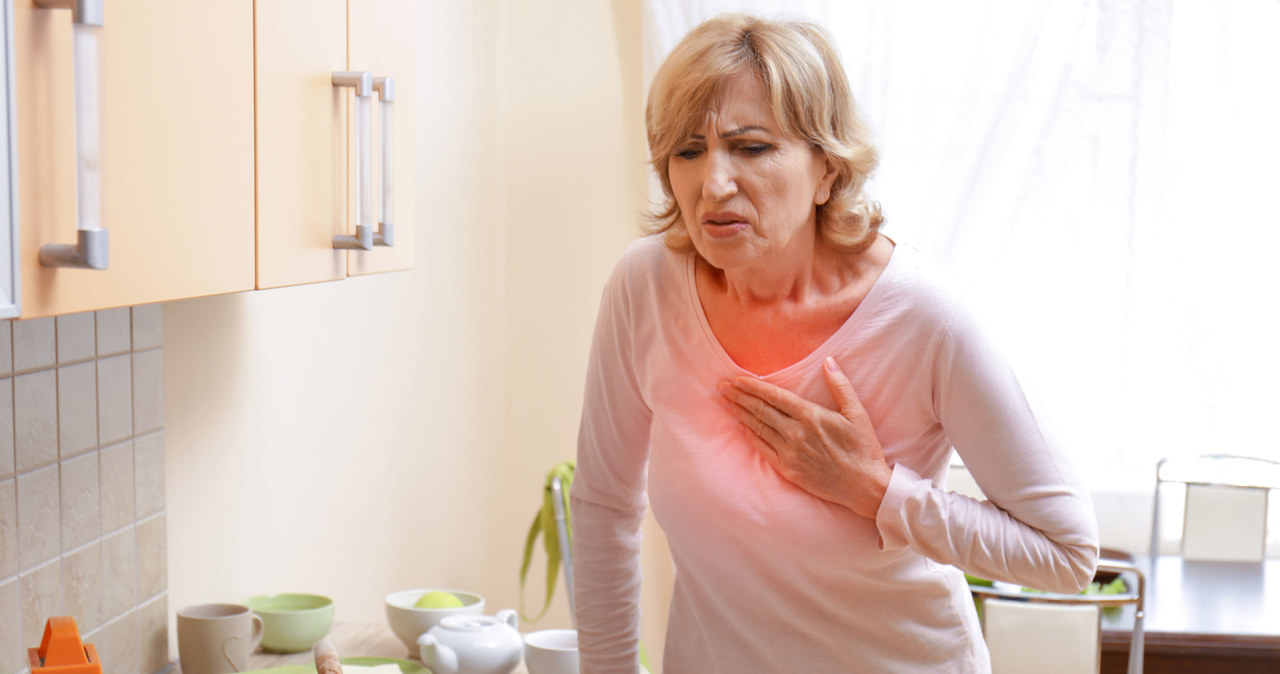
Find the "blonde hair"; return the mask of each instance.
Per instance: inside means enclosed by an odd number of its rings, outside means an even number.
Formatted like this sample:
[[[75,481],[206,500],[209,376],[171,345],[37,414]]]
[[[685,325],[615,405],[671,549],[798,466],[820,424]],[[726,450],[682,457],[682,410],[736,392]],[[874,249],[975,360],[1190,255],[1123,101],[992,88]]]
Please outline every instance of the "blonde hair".
[[[763,83],[781,132],[802,139],[822,151],[838,169],[828,201],[818,207],[817,225],[820,236],[835,248],[855,253],[870,245],[884,218],[880,206],[862,193],[866,181],[878,163],[878,154],[870,142],[870,131],[860,117],[843,68],[829,34],[820,26],[803,21],[771,20],[743,14],[728,14],[711,19],[694,28],[672,51],[653,79],[646,106],[646,124],[651,162],[661,182],[666,201],[649,215],[649,233],[662,233],[667,246],[682,253],[694,250],[669,180],[668,163],[678,144],[688,139],[715,104],[727,79],[744,71],[752,72]]]

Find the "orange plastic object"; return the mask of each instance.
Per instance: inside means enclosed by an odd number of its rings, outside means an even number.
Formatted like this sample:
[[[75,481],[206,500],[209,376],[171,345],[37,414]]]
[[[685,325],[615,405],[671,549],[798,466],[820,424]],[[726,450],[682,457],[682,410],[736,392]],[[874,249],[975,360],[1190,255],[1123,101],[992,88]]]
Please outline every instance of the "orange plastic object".
[[[69,616],[57,616],[48,619],[40,648],[28,648],[29,666],[32,674],[46,672],[50,674],[102,674],[102,668],[94,644],[83,644],[74,618]]]

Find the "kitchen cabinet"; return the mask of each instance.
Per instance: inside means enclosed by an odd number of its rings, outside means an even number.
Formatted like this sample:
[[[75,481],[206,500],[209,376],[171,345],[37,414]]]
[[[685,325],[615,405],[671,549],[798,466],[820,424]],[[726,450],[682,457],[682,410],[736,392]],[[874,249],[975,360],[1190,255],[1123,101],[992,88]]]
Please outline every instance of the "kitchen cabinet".
[[[22,317],[34,317],[329,280],[412,267],[414,229],[416,2],[412,0],[224,0],[200,3],[114,0],[105,3],[97,65],[81,72],[97,72],[100,83],[99,151],[86,159],[77,153],[77,64],[73,54],[72,10],[41,7],[37,0],[3,0],[12,4],[17,162],[17,260]],[[100,168],[100,222],[109,243],[106,269],[55,267],[40,263],[43,245],[77,243],[81,191],[77,168]],[[355,234],[358,183],[368,195],[373,222],[395,240],[366,250],[335,250],[333,240]],[[334,72],[368,72],[381,86],[370,102],[368,119],[357,128],[353,90],[333,86]],[[371,162],[367,177],[358,180],[357,141],[368,133]]]
[[[352,275],[411,268],[413,259],[414,184],[415,32],[417,25],[415,0],[291,0],[255,4],[257,103],[257,287],[264,288],[340,279]],[[382,191],[390,185],[394,246],[375,245],[370,251],[334,249],[334,237],[353,237],[358,221],[359,130],[354,89],[334,86],[334,72],[369,72],[374,78],[391,77],[394,84],[393,116],[386,119],[387,103],[374,93],[367,126],[372,158],[368,190],[375,226],[388,219]],[[391,160],[391,180],[385,179],[384,158]],[[389,131],[392,151],[385,152],[383,141]]]
[[[100,131],[101,225],[109,234],[109,263],[105,270],[43,266],[39,259],[42,244],[77,242],[77,166],[72,11],[37,7],[34,0],[12,0],[19,225],[18,260],[24,318],[252,289],[254,285],[254,163],[253,0],[221,0],[217,2],[155,2],[151,0],[109,0],[99,35]]]

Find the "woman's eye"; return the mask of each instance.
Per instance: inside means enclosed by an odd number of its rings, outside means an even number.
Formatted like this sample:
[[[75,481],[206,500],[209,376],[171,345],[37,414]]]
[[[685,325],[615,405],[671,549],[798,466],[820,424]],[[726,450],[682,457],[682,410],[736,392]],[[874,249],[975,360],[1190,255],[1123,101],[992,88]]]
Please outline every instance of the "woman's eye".
[[[771,149],[771,145],[760,143],[758,144],[752,144],[741,147],[741,151],[750,156],[756,156],[764,154]]]
[[[702,152],[696,148],[685,148],[675,152],[675,156],[681,159],[689,160],[697,157]]]

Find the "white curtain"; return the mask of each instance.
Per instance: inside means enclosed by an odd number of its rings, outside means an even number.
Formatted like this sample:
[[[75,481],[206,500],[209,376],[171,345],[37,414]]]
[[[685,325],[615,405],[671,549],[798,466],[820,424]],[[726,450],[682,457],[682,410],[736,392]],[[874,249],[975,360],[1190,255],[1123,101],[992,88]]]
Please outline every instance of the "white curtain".
[[[940,258],[963,278],[1070,450],[1101,480],[1109,469],[1125,475],[1149,475],[1158,457],[1223,451],[1280,459],[1280,355],[1280,300],[1280,209],[1280,3],[1275,0],[844,0],[800,2],[647,0],[644,12],[646,82],[681,35],[705,18],[727,10],[810,17],[827,26],[838,39],[854,92],[876,134],[883,162],[869,189],[887,212],[886,234]]]

